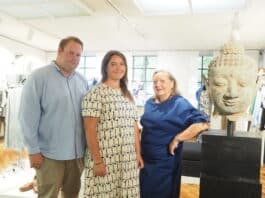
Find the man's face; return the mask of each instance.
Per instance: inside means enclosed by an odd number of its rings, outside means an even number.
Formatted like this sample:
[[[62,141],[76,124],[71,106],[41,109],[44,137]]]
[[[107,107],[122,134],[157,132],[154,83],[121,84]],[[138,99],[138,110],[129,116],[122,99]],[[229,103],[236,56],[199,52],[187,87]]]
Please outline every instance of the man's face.
[[[60,49],[58,50],[58,54],[59,64],[62,70],[67,73],[70,73],[75,70],[79,63],[82,52],[82,48],[80,44],[73,41],[68,42],[64,48],[65,49]]]
[[[247,109],[252,100],[253,95],[255,90],[257,75],[256,69],[252,67],[242,66],[225,66],[213,68],[211,73],[209,75],[209,89],[211,97],[214,103],[215,109],[222,115],[231,115],[239,113],[244,113]]]

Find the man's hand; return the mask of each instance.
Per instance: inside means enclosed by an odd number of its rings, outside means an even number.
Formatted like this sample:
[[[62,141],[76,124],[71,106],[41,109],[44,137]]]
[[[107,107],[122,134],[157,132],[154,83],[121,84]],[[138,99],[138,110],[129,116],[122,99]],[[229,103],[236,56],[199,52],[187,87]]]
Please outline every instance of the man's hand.
[[[30,165],[31,168],[34,168],[39,169],[41,166],[43,162],[43,158],[44,158],[42,154],[40,153],[35,153],[37,154],[33,154],[29,155]]]

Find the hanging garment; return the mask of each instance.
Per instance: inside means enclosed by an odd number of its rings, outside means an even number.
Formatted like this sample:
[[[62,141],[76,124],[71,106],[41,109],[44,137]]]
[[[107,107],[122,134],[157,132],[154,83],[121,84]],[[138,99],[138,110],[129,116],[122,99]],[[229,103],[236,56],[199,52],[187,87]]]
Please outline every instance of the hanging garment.
[[[18,151],[22,151],[26,148],[23,142],[20,125],[19,126],[18,116],[19,108],[21,96],[22,87],[15,87],[13,88],[9,88],[8,91],[7,107],[6,124],[5,131],[4,146],[7,148],[13,149]]]

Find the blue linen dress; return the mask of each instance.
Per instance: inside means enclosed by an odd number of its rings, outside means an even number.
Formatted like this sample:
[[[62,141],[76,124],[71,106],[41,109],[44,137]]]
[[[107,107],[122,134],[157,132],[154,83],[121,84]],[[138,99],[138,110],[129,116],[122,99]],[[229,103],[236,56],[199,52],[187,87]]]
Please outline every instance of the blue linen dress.
[[[179,198],[181,172],[182,148],[183,146],[181,142],[175,151],[175,155],[173,156],[169,154],[169,142],[178,134],[194,123],[207,122],[207,118],[198,110],[191,105],[186,99],[179,95],[176,95],[166,101],[158,104],[154,102],[153,98],[150,98],[145,105],[145,110],[141,120],[141,125],[143,126],[143,130],[141,140],[141,150],[144,163],[144,167],[140,172],[140,182],[141,198]]]

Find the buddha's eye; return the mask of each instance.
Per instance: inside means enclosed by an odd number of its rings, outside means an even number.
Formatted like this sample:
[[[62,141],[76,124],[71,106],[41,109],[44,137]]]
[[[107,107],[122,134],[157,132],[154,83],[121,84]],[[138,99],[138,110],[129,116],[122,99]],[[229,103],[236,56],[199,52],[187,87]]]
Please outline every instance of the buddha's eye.
[[[238,83],[240,87],[245,87],[249,84],[245,81],[239,81]]]
[[[227,84],[227,80],[223,78],[216,78],[215,80],[214,78],[213,84],[216,86],[226,86]]]

